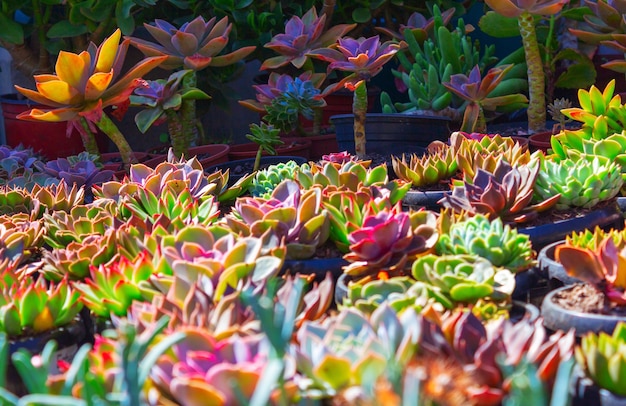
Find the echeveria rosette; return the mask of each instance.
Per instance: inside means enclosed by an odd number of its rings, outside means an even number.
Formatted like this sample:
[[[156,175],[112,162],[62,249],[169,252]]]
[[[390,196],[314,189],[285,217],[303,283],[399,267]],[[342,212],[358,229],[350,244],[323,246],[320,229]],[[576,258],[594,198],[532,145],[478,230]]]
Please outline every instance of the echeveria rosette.
[[[118,29],[99,46],[91,43],[86,51],[76,54],[64,51],[60,51],[55,68],[56,74],[34,75],[37,91],[31,90],[16,86],[17,90],[25,96],[34,101],[50,108],[45,110],[35,109],[19,114],[18,118],[33,121],[68,122],[68,131],[75,126],[82,135],[86,150],[91,153],[98,154],[98,150],[93,137],[95,130],[93,123],[110,137],[119,149],[125,164],[131,163],[132,151],[126,140],[113,123],[103,111],[105,107],[119,105],[127,101],[134,89],[142,84],[141,77],[165,61],[165,57],[149,57],[139,62],[125,74],[121,75],[124,61],[130,40],[124,40],[120,45],[121,31]]]
[[[579,279],[593,286],[605,295],[608,300],[619,306],[626,306],[626,247],[617,248],[612,238],[607,237],[596,250],[569,246],[565,244],[557,246],[555,253],[556,260],[561,263],[569,276]]]
[[[451,178],[457,173],[459,166],[456,157],[456,151],[445,143],[444,146],[433,151],[422,155],[412,154],[407,158],[404,153],[401,158],[392,155],[392,166],[395,174],[401,179],[417,188],[433,185]]]
[[[365,156],[365,117],[367,109],[367,95],[366,82],[379,73],[382,69],[384,64],[390,61],[396,53],[406,45],[404,42],[396,42],[388,41],[381,44],[378,36],[355,39],[348,37],[340,38],[334,48],[324,48],[311,51],[308,55],[329,62],[328,71],[339,70],[351,73],[336,84],[329,86],[333,89],[338,89],[345,86],[354,92],[353,111],[355,118],[354,123],[355,151],[357,156]]]
[[[429,36],[433,34],[435,25],[435,18],[434,16],[427,19],[424,15],[418,12],[413,12],[409,17],[405,23],[400,24],[399,28],[399,32],[395,32],[385,27],[375,27],[376,30],[396,40],[406,40],[407,33],[411,34],[419,44],[423,44]],[[451,8],[442,12],[441,11],[442,24],[447,25],[455,14],[455,8]]]
[[[80,160],[74,163],[65,158],[59,158],[46,162],[45,165],[42,164],[39,169],[44,172],[61,180],[62,179],[69,185],[75,184],[78,187],[82,187],[90,191],[92,186],[97,185],[110,180],[113,178],[114,172],[110,170],[103,169],[90,160]]]
[[[512,64],[491,68],[482,78],[479,65],[477,65],[470,71],[469,75],[461,74],[455,74],[450,76],[450,81],[442,83],[447,89],[468,103],[465,109],[463,120],[461,127],[461,131],[472,132],[486,132],[486,126],[484,110],[494,111],[500,106],[505,106],[513,104],[520,105],[521,108],[528,102],[527,98],[521,94],[511,94],[488,97],[494,91],[503,80],[508,72],[513,68]]]
[[[423,210],[413,212],[383,211],[365,218],[360,228],[352,232],[347,236],[350,243],[350,252],[343,257],[351,263],[343,268],[345,273],[354,277],[363,277],[376,274],[383,271],[393,275],[402,274],[405,269],[405,265],[420,255],[425,254],[434,248],[439,236],[437,225],[436,215],[432,212]]]
[[[549,16],[559,13],[568,0],[485,0],[486,4],[496,12],[506,17],[517,18],[528,70],[529,96],[528,119],[528,128],[532,132],[544,130],[546,119],[545,80],[543,68],[543,61],[540,54],[535,27],[534,15]]]
[[[292,160],[289,161],[270,165],[266,168],[257,171],[250,186],[249,191],[253,196],[265,199],[270,199],[273,191],[282,182],[289,179],[293,181],[301,170],[305,170],[310,166],[306,163],[301,165]]]
[[[487,260],[474,255],[450,255],[438,256],[430,254],[419,258],[413,263],[412,272],[414,278],[428,285],[432,295],[447,308],[451,309],[458,303],[473,303],[481,299],[487,299],[497,302],[509,302],[515,286],[515,277],[510,270],[496,267]]]
[[[570,246],[590,249],[593,251],[597,250],[606,238],[612,238],[615,245],[618,249],[620,249],[626,246],[626,229],[619,230],[612,228],[607,231],[597,226],[593,230],[587,229],[580,232],[575,232],[565,237],[565,243]]]
[[[43,237],[48,245],[54,249],[64,248],[72,242],[80,242],[89,235],[104,235],[109,228],[113,228],[115,223],[115,218],[112,211],[114,203],[111,201],[106,204],[94,205],[78,205],[72,208],[70,212],[58,211],[44,214],[43,219],[43,223],[46,229],[46,233]]]
[[[623,19],[623,15],[626,14],[626,3],[622,0],[607,0],[593,1],[585,0],[585,5],[591,12],[582,17],[592,30],[569,28],[569,31],[584,42],[591,44],[597,45],[604,41],[612,40],[612,35],[624,32],[626,29],[626,23]]]
[[[91,266],[89,276],[81,282],[74,282],[73,286],[81,295],[81,300],[95,315],[106,319],[112,314],[119,316],[125,316],[133,301],[148,301],[157,291],[150,287],[149,278],[155,274],[167,274],[172,272],[164,261],[146,252],[142,252],[136,259],[132,260],[122,257],[117,260],[98,266]]]
[[[358,191],[361,187],[375,186],[384,187],[390,184],[386,165],[382,164],[372,168],[369,167],[370,161],[357,161],[348,159],[344,162],[339,163],[331,162],[310,163],[309,165],[302,165],[296,175],[298,181],[305,190],[314,186],[319,186],[326,188],[329,186],[333,186],[340,190]],[[399,185],[400,188],[405,187],[405,185]]]
[[[25,334],[36,334],[51,330],[57,327],[66,325],[73,321],[83,307],[79,300],[80,294],[72,289],[69,285],[68,278],[63,278],[59,283],[52,283],[49,287],[43,277],[34,282],[29,277],[19,280],[13,273],[5,271],[0,277],[0,329],[10,336],[15,337]]]
[[[531,204],[535,183],[539,173],[540,165],[535,161],[529,164],[512,167],[504,159],[500,159],[493,174],[479,168],[472,182],[466,181],[460,186],[454,185],[451,195],[446,195],[438,203],[458,213],[465,211],[471,214],[481,213],[492,219],[499,217],[505,222],[523,223],[537,217],[538,213],[552,208],[557,202],[560,197],[558,194],[535,204]]]
[[[177,404],[192,405],[208,404],[213,405],[244,405],[249,403],[262,378],[270,359],[271,346],[265,335],[260,334],[242,337],[237,335],[218,340],[201,330],[187,328],[185,332],[185,338],[173,347],[171,351],[159,359],[151,371],[150,376],[156,390],[155,396],[156,404],[169,404],[173,402]],[[281,395],[288,396],[282,400],[291,399],[295,394],[296,388],[291,379],[292,369],[287,369],[283,376],[284,388],[271,388],[270,404],[276,404]]]
[[[297,182],[290,180],[285,180],[275,188],[269,199],[250,197],[242,197],[237,200],[231,214],[225,218],[230,228],[236,232],[256,237],[260,237],[268,231],[276,238],[284,241],[287,248],[287,258],[292,259],[311,258],[318,247],[328,240],[330,229],[330,223],[327,210],[322,206],[322,190],[318,186],[303,191]]]
[[[295,67],[299,69],[303,67],[309,59],[308,53],[313,50],[330,46],[354,28],[357,24],[339,24],[326,29],[325,25],[327,16],[324,14],[318,17],[315,7],[311,7],[301,18],[294,15],[285,23],[285,32],[277,34],[264,47],[271,49],[280,54],[280,56],[273,57],[264,61],[260,69],[276,69],[290,63]]]
[[[373,385],[378,378],[403,370],[417,350],[419,320],[414,310],[408,309],[399,315],[386,304],[383,304],[368,317],[354,308],[344,308],[337,315],[329,317],[321,321],[305,322],[297,333],[296,364],[298,371],[311,380],[306,389],[313,392],[322,391],[323,395],[333,396],[339,391],[357,385]]]
[[[575,352],[576,360],[587,376],[595,382],[599,387],[607,390],[618,396],[626,396],[626,389],[622,383],[626,378],[626,324],[623,322],[619,322],[610,336],[604,332],[595,333],[590,332],[581,338],[581,345],[576,347]]]
[[[519,233],[508,225],[504,225],[500,217],[490,220],[482,214],[478,214],[469,218],[452,223],[448,230],[442,231],[436,246],[437,255],[476,255],[487,260],[497,267],[503,267],[515,272],[527,270],[534,264],[534,254],[530,240],[527,235]]]
[[[162,241],[162,254],[166,259],[176,275],[191,283],[199,281],[205,286],[209,284],[214,287],[214,297],[217,301],[231,288],[237,290],[246,280],[258,286],[267,279],[277,275],[283,264],[286,253],[286,248],[282,242],[275,238],[268,232],[259,237],[236,237],[233,233],[226,229],[213,226],[209,228],[196,225],[190,225],[180,230],[174,235],[164,237]]]
[[[620,191],[624,182],[621,175],[621,167],[615,163],[602,156],[592,156],[575,160],[569,158],[552,160],[548,159],[542,160],[541,167],[535,186],[535,192],[539,199],[547,199],[557,194],[561,196],[556,205],[556,209],[563,210],[575,207],[591,208],[602,202],[615,197]]]

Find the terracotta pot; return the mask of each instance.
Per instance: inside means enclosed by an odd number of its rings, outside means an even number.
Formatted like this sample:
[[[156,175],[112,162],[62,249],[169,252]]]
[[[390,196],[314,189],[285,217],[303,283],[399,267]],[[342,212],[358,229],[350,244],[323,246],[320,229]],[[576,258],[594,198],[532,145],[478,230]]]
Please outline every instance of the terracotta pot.
[[[547,131],[543,132],[540,132],[530,135],[528,139],[530,146],[530,151],[533,152],[540,150],[547,153],[547,152],[551,147],[550,141],[553,134],[552,131]]]
[[[229,153],[231,149],[230,145],[226,144],[209,144],[205,145],[192,147],[188,148],[188,156],[191,157],[196,156],[204,168],[206,168],[210,166],[228,162],[229,158]]]
[[[305,137],[311,141],[310,154],[309,159],[313,160],[317,160],[321,159],[323,155],[336,152],[340,152],[337,141],[336,134],[331,132],[331,134],[327,134],[315,136],[311,136]]]
[[[37,104],[29,100],[18,100],[17,95],[4,95],[0,100],[6,135],[6,144],[12,147],[20,145],[40,153],[49,160],[75,155],[85,150],[81,137],[75,129],[67,137],[67,122],[60,122],[56,123],[40,121],[28,121],[17,119],[17,115],[34,108],[45,109],[50,107]],[[100,132],[96,136],[99,150],[106,150],[108,145],[108,138]]]
[[[284,142],[284,144],[276,147],[277,155],[290,156],[297,156],[302,157],[308,160],[310,156],[310,150],[312,143],[309,137],[287,137],[281,138]],[[255,158],[258,150],[258,144],[254,143],[246,143],[242,144],[230,145],[229,157],[231,161],[251,158]],[[262,156],[270,156],[265,151]]]

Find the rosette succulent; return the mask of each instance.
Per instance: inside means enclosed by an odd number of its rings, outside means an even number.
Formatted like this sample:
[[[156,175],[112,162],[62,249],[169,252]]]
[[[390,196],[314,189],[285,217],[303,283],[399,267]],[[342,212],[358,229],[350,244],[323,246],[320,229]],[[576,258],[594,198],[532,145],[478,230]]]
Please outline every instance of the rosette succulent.
[[[621,167],[614,162],[600,156],[596,156],[577,160],[567,158],[554,160],[546,159],[542,160],[541,167],[534,189],[538,199],[549,199],[557,194],[561,196],[555,207],[562,210],[574,207],[590,208],[617,195],[622,187],[623,181],[620,173]]]
[[[503,267],[515,272],[526,270],[534,264],[534,255],[530,240],[527,235],[519,233],[508,225],[504,225],[500,217],[490,220],[482,214],[477,214],[472,217],[452,223],[447,230],[442,231],[436,246],[437,255],[475,255],[486,259],[497,267]]]
[[[626,369],[626,324],[620,321],[615,328],[611,336],[604,332],[597,333],[591,332],[582,337],[580,346],[576,348],[575,354],[577,362],[582,368],[587,376],[593,380],[599,387],[607,390],[621,397],[626,396],[626,389],[621,383],[625,379]]]
[[[291,160],[291,161],[271,165],[264,169],[257,171],[254,177],[249,191],[254,196],[269,199],[276,187],[285,180],[289,179],[294,180],[301,168],[305,170],[308,166],[308,164],[299,165],[295,161]]]
[[[69,185],[75,184],[78,187],[83,187],[90,192],[92,186],[97,185],[110,180],[113,178],[114,172],[110,170],[103,169],[97,165],[93,160],[80,160],[73,162],[66,158],[58,158],[58,159],[46,162],[40,166],[40,170],[50,175],[63,180]]]
[[[199,329],[187,329],[183,340],[157,361],[150,374],[151,379],[157,391],[151,404],[182,404],[243,405],[248,404],[258,385],[263,383],[262,378],[270,359],[271,347],[266,337],[260,334],[242,337],[237,335],[218,340]],[[272,392],[270,399],[276,402],[282,395],[287,404],[295,392],[295,385],[289,380],[293,377],[286,371],[284,378],[284,388],[269,388]]]
[[[403,153],[402,159],[392,156],[392,163],[393,169],[398,178],[410,183],[413,187],[418,188],[433,185],[451,178],[457,173],[459,167],[455,151],[445,143],[443,146],[421,156],[413,154],[407,159]]]
[[[215,300],[220,300],[229,288],[240,289],[245,281],[249,281],[255,285],[262,283],[266,279],[277,275],[282,266],[286,253],[286,249],[277,238],[273,238],[266,232],[260,237],[236,237],[233,233],[221,228],[191,225],[179,230],[176,234],[163,237],[162,244],[162,253],[175,274],[192,284],[199,281],[205,286],[210,285],[214,291],[213,296]]]
[[[611,229],[606,231],[598,226],[594,230],[586,229],[578,233],[574,232],[566,237],[566,244],[574,247],[591,249],[593,251],[597,250],[606,238],[612,238],[615,245],[619,250],[626,245],[626,230]]]
[[[69,213],[64,211],[56,211],[44,214],[43,221],[46,231],[44,238],[47,244],[54,248],[64,248],[72,242],[81,242],[85,237],[96,234],[100,235],[104,235],[108,229],[114,227],[115,222],[113,202],[109,201],[105,204],[93,205],[95,204],[74,206]]]
[[[505,222],[523,223],[537,217],[538,213],[552,208],[561,196],[557,194],[536,204],[530,204],[533,196],[533,191],[539,172],[540,166],[537,162],[517,167],[513,167],[503,159],[499,159],[493,174],[479,168],[475,176],[471,182],[466,180],[461,186],[454,185],[451,195],[446,195],[438,202],[445,207],[457,212],[465,211],[472,214],[484,213],[490,220],[499,217]]]
[[[287,180],[280,183],[272,193],[269,199],[246,197],[239,198],[236,202],[230,215],[225,218],[232,231],[256,237],[260,237],[268,231],[276,238],[285,242],[287,249],[287,257],[291,259],[309,258],[313,256],[317,248],[328,239],[330,224],[327,211],[322,207],[322,190],[318,187],[302,190],[296,181]]]
[[[37,334],[70,323],[81,310],[82,305],[79,301],[80,294],[70,288],[67,277],[63,279],[58,283],[53,283],[48,287],[43,277],[34,282],[28,278],[18,280],[14,274],[5,271],[0,277],[0,329],[10,336],[15,337],[25,334]]]
[[[382,271],[393,274],[402,274],[406,265],[420,255],[426,254],[434,248],[439,236],[436,216],[433,212],[422,210],[409,212],[397,211],[383,211],[365,218],[360,228],[352,232],[348,236],[350,250],[343,258],[351,263],[344,267],[344,273],[356,277],[362,277],[376,274]]]
[[[24,148],[20,146],[13,148],[3,145],[0,148],[0,179],[6,182],[6,181],[15,176],[18,176],[27,170],[35,168],[40,159],[31,148]]]
[[[626,247],[617,248],[612,238],[608,237],[604,240],[596,250],[575,247],[564,244],[557,246],[555,253],[556,260],[562,264],[567,274],[591,285],[604,294],[609,301],[621,306],[626,305],[626,279],[625,275],[626,269]]]
[[[338,315],[320,321],[304,323],[297,333],[296,361],[298,370],[311,380],[308,390],[321,390],[323,394],[332,396],[341,390],[354,386],[373,384],[378,378],[400,372],[407,364],[417,349],[418,335],[418,317],[412,309],[408,309],[399,316],[387,305],[383,304],[369,318],[355,308],[343,308]]]
[[[468,255],[445,255],[440,257],[430,254],[419,258],[413,263],[412,274],[415,279],[429,285],[433,296],[448,309],[452,309],[456,303],[473,303],[481,299],[489,299],[495,301],[509,301],[515,287],[515,279],[513,273],[507,269],[496,267],[487,260],[476,256]]]

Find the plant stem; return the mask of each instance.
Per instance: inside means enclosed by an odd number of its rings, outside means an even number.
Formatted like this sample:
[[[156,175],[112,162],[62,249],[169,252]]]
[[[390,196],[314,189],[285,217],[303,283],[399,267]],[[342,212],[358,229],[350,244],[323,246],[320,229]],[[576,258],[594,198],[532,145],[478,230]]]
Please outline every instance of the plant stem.
[[[79,131],[85,150],[90,154],[100,156],[100,151],[99,151],[95,137],[89,125],[84,117],[80,117],[79,122],[84,131]]]
[[[45,48],[46,40],[46,29],[47,22],[44,18],[40,5],[40,0],[32,0],[33,14],[35,25],[37,28],[37,37],[39,50],[39,54],[38,71],[43,72],[49,71],[50,65],[49,55],[47,49]]]
[[[532,133],[542,130],[545,126],[546,118],[545,93],[545,81],[541,56],[539,50],[535,29],[533,17],[530,13],[524,12],[518,18],[518,23],[525,53],[526,60],[528,68],[527,72],[529,87],[529,106],[527,111],[528,119],[528,129]]]
[[[186,154],[189,147],[197,138],[196,115],[196,101],[192,99],[182,100],[180,110],[180,114],[182,125],[182,138],[184,138],[185,142],[182,146],[182,151]],[[183,77],[182,82],[182,88],[183,92],[188,89],[195,87],[197,83],[197,76],[195,71],[193,71]]]
[[[96,122],[96,124],[100,130],[104,132],[116,145],[120,153],[125,168],[129,168],[130,164],[136,162],[132,149],[123,135],[107,115],[103,111],[100,121]]]
[[[260,146],[259,147],[256,154],[253,170],[255,172],[259,169],[263,148],[264,147]]]
[[[366,142],[365,133],[365,127],[367,107],[367,88],[364,80],[360,80],[356,85],[354,90],[353,101],[354,127],[355,152],[358,157],[363,157],[366,152],[365,146]]]
[[[165,112],[167,118],[167,122],[170,139],[173,149],[174,154],[178,158],[180,158],[182,154],[186,154],[187,151],[185,150],[186,140],[183,131],[182,123],[180,117],[177,112],[170,109],[166,109]]]

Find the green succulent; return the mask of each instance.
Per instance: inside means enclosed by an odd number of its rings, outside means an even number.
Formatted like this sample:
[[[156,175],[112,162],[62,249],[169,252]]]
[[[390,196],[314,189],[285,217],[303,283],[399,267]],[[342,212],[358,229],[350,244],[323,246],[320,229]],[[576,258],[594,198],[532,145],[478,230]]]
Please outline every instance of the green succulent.
[[[513,273],[507,269],[496,267],[487,260],[476,256],[466,255],[450,255],[438,256],[430,254],[419,258],[413,263],[412,272],[415,279],[430,286],[432,294],[436,296],[438,301],[448,308],[453,308],[456,303],[473,303],[481,299],[490,299],[494,301],[509,301],[515,286],[515,279]]]
[[[264,151],[271,155],[276,155],[276,147],[285,143],[280,138],[280,129],[274,127],[263,122],[259,125],[255,123],[250,124],[250,133],[245,136],[254,143],[258,144],[258,148],[254,164],[253,170],[256,171],[260,168],[260,162],[263,151]]]
[[[369,161],[357,161],[349,160],[339,164],[331,162],[313,163],[305,166],[303,165],[297,173],[297,181],[306,189],[315,186],[327,187],[332,186],[338,189],[356,191],[362,186],[372,186],[374,185],[383,187],[389,184],[387,169],[386,165],[382,164],[373,168],[369,168]],[[398,189],[402,189],[402,185],[397,185]]]
[[[452,178],[457,172],[459,168],[458,162],[455,150],[444,143],[441,147],[436,149],[421,156],[413,153],[408,160],[403,153],[401,160],[393,155],[392,160],[393,169],[398,178],[410,183],[413,187],[418,188],[436,184],[442,181]]]
[[[285,163],[280,163],[271,165],[264,169],[257,171],[250,186],[249,191],[253,196],[265,198],[265,199],[269,198],[278,184],[287,179],[294,180],[301,169],[305,170],[308,168],[308,164],[299,165],[294,161],[292,160]]]
[[[622,384],[626,378],[626,323],[619,322],[611,335],[603,332],[597,333],[590,332],[581,339],[581,345],[576,348],[575,352],[576,360],[585,372],[587,376],[593,380],[597,385],[619,396],[626,396],[626,387]]]
[[[519,233],[508,225],[504,225],[500,218],[496,218],[490,221],[486,216],[479,214],[464,220],[452,223],[447,231],[443,231],[435,248],[438,255],[476,255],[487,260],[497,267],[503,267],[515,272],[526,270],[534,264],[533,258],[534,254],[530,240],[527,235]]]
[[[612,198],[618,194],[624,182],[620,174],[620,166],[606,158],[599,156],[594,156],[583,159],[575,160],[569,158],[552,160],[546,159],[542,160],[541,167],[534,189],[538,199],[548,199],[558,194],[561,196],[555,207],[562,210],[574,207],[592,208],[601,202]]]
[[[70,212],[58,211],[44,214],[43,220],[46,230],[44,237],[47,244],[54,248],[65,248],[70,242],[80,242],[86,237],[93,234],[104,235],[106,230],[114,226],[115,218],[113,214],[115,205],[113,201],[100,200],[105,204],[78,205],[72,208]]]
[[[593,231],[586,229],[580,232],[575,232],[567,236],[566,237],[566,244],[574,247],[585,248],[594,251],[598,250],[601,244],[606,238],[611,237],[616,247],[620,249],[626,246],[626,229],[619,230],[617,229],[611,229],[606,231],[598,226]]]

